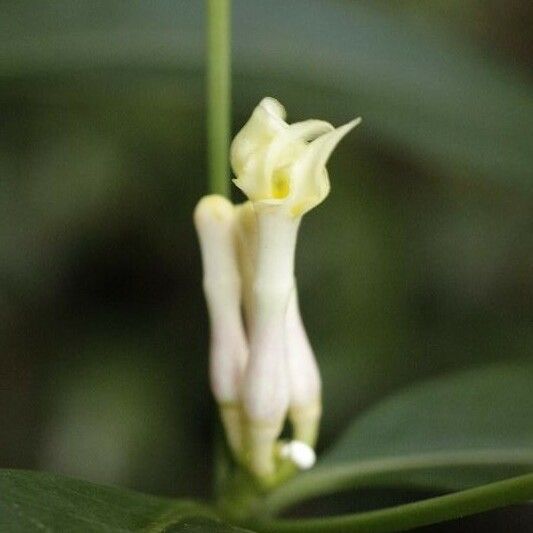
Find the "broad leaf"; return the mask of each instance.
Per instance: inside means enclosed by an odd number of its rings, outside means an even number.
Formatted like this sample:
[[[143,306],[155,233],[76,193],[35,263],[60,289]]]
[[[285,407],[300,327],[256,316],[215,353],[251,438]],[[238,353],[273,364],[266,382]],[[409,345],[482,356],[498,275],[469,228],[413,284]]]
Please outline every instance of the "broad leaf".
[[[153,533],[164,532],[169,533],[190,532],[237,533],[246,531],[221,522],[207,506],[190,501],[180,501],[146,495],[127,490],[94,484],[46,473],[8,470],[2,470],[0,474],[0,531],[12,533],[26,533],[47,531],[60,532],[72,531],[118,533],[141,531]]]
[[[335,115],[338,121],[360,114],[364,117],[366,131],[404,153],[419,155],[419,161],[429,161],[455,174],[468,175],[468,170],[480,178],[532,188],[528,177],[532,162],[528,133],[533,111],[526,81],[521,74],[488,60],[470,43],[433,25],[423,29],[407,17],[386,15],[368,3],[294,0],[290,2],[275,0],[265,2],[248,0],[234,5],[234,55],[237,72],[246,74],[237,76],[238,105],[249,111],[264,94],[279,96],[291,109],[298,108],[307,116]],[[149,72],[160,71],[180,74],[180,88],[174,95],[191,105],[202,100],[202,79],[197,75],[203,64],[202,2],[179,1],[150,3],[107,1],[88,5],[60,0],[50,3],[19,0],[5,8],[0,23],[0,75],[7,79],[31,79],[44,73],[62,80],[74,71],[78,80],[86,72],[116,72],[118,68]]]
[[[520,363],[504,365],[494,365],[428,381],[388,398],[364,415],[356,419],[343,436],[325,457],[322,463],[324,468],[333,464],[382,460],[390,464],[393,473],[396,465],[406,472],[393,474],[398,481],[415,481],[424,485],[460,488],[533,471],[533,398],[530,391],[533,381],[533,363]],[[412,470],[426,470],[426,474],[413,474]]]
[[[269,497],[269,507],[274,510],[309,497],[332,492],[345,488],[377,486],[413,485],[434,490],[461,489],[533,472],[533,399],[531,392],[533,381],[533,362],[518,362],[473,369],[456,374],[426,381],[386,399],[368,412],[355,420],[338,442],[321,460],[316,468],[292,480]]]

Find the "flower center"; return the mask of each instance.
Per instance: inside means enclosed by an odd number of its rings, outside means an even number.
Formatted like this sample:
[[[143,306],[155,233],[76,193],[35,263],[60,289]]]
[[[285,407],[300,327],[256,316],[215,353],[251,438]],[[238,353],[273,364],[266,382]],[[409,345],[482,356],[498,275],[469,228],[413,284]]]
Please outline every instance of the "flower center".
[[[286,170],[282,168],[275,170],[272,176],[272,192],[273,198],[278,199],[282,199],[287,197],[289,193],[290,189],[290,178]]]

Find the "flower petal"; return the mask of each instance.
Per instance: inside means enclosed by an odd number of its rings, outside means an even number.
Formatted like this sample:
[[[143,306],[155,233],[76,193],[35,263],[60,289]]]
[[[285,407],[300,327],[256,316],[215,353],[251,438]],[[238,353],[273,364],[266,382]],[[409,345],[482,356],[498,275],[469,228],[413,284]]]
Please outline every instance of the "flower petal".
[[[258,105],[270,114],[278,117],[285,121],[286,118],[286,111],[283,105],[279,101],[274,98],[270,97],[264,97]]]
[[[231,166],[238,177],[243,171],[247,162],[255,153],[267,144],[271,142],[276,135],[284,130],[288,129],[288,125],[284,120],[285,110],[281,104],[272,98],[264,98],[256,108],[248,121],[238,133],[235,137],[231,145],[230,156]]]
[[[292,170],[292,188],[290,196],[296,200],[307,199],[306,203],[312,198],[314,203],[310,207],[307,205],[302,212],[297,206],[293,206],[293,210],[301,214],[322,201],[327,195],[329,191],[329,182],[325,166],[331,154],[336,146],[345,135],[361,122],[360,117],[346,124],[320,136],[310,143],[300,157],[294,164]]]
[[[290,124],[287,132],[292,140],[297,140],[310,141],[334,129],[333,125],[325,121],[312,119]]]

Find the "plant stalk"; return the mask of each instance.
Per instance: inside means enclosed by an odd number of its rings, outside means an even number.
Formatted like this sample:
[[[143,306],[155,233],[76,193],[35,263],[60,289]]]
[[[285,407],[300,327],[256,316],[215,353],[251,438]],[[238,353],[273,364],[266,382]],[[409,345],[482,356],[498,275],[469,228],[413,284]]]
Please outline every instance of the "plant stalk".
[[[231,15],[231,0],[207,0],[207,105],[208,168],[209,192],[225,196],[229,195],[229,159],[231,79],[230,73],[231,69],[230,21]]]

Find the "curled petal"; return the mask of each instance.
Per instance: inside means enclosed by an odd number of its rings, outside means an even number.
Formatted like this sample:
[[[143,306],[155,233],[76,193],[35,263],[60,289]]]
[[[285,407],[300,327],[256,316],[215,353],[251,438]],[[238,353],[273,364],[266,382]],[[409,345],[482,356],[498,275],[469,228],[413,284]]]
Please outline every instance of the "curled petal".
[[[277,100],[271,97],[266,97],[261,100],[258,106],[266,111],[270,114],[278,117],[283,120],[287,119],[286,118],[286,111],[283,105]]]
[[[267,144],[279,133],[288,128],[287,124],[284,120],[285,110],[281,104],[272,98],[264,98],[256,108],[248,121],[239,132],[234,139],[231,146],[230,158],[232,167],[236,175],[240,176],[245,170],[246,165],[250,158],[259,150]]]
[[[293,123],[289,126],[288,131],[291,140],[297,140],[310,141],[330,131],[334,130],[334,127],[329,123],[325,121],[311,119],[305,121]]]
[[[288,196],[291,188],[290,165],[305,149],[305,141],[309,141],[316,138],[325,133],[334,130],[333,126],[327,122],[318,120],[309,120],[292,124],[288,128],[277,135],[268,148],[264,156],[264,181],[270,184],[270,196],[275,199],[282,199]]]
[[[345,135],[362,121],[358,118],[317,138],[308,145],[303,153],[293,166],[292,171],[293,189],[290,196],[295,200],[290,210],[294,216],[300,215],[321,202],[329,192],[329,181],[325,167],[328,159],[336,146]]]
[[[234,139],[231,149],[231,163],[236,176],[235,183],[259,209],[280,208],[287,216],[298,217],[323,201],[329,192],[329,180],[325,165],[333,150],[343,136],[360,122],[360,118],[336,129],[327,122],[319,120],[307,120],[290,125],[285,122],[285,108],[273,98],[264,98],[254,110],[250,119]]]

